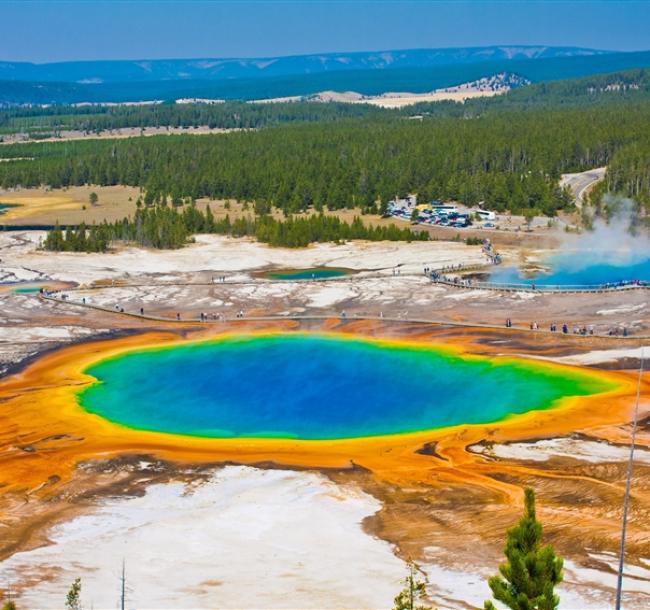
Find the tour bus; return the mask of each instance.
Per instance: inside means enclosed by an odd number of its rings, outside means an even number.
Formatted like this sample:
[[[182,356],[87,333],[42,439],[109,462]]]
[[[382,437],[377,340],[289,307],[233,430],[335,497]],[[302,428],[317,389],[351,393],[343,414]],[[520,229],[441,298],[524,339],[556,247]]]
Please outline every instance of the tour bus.
[[[479,218],[484,221],[489,221],[496,220],[496,216],[495,212],[486,210],[478,210],[476,213]]]
[[[431,207],[432,211],[438,215],[443,214],[457,213],[458,211],[457,207],[453,205],[449,204],[445,204],[437,202],[432,202]]]

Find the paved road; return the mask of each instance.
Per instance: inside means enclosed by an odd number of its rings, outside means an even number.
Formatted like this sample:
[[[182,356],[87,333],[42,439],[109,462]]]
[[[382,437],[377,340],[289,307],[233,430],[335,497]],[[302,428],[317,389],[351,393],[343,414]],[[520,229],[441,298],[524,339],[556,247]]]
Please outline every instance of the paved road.
[[[604,178],[607,167],[599,167],[579,173],[563,174],[560,181],[560,187],[568,186],[571,190],[575,198],[577,207],[580,208],[582,205],[584,197],[587,193],[588,189],[600,180]]]

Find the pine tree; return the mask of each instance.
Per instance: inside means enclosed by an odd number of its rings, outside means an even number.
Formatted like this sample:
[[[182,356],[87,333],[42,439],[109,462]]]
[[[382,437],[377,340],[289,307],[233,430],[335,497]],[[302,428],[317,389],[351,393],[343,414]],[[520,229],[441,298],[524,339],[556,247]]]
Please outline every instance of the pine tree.
[[[63,251],[65,246],[64,241],[63,233],[60,226],[58,221],[57,221],[54,228],[48,232],[44,244],[44,249],[52,251]]]
[[[517,525],[509,530],[504,551],[507,561],[499,567],[500,574],[489,579],[489,585],[494,598],[512,610],[556,610],[559,604],[559,598],[554,592],[554,587],[563,580],[562,572],[563,560],[557,556],[552,545],[541,546],[542,524],[536,519],[535,506],[535,497],[533,489],[525,489],[525,513]],[[485,601],[484,610],[496,610],[491,601]]]
[[[66,605],[65,603],[66,610],[80,610],[82,609],[80,597],[81,593],[81,578],[76,578],[69,590],[66,597]]]
[[[428,606],[417,605],[419,601],[426,599],[426,594],[425,583],[417,579],[417,569],[413,561],[407,563],[408,574],[404,579],[404,588],[394,599],[393,610],[430,610]]]

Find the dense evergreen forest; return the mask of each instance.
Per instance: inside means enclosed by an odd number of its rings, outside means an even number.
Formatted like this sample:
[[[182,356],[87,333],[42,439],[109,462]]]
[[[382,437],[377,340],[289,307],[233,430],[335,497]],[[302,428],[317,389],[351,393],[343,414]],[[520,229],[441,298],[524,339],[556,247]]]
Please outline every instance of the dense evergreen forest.
[[[270,127],[262,130],[203,136],[176,136],[22,144],[0,147],[0,156],[16,160],[0,163],[0,184],[4,187],[50,185],[54,187],[88,184],[106,185],[123,184],[144,188],[146,205],[167,197],[174,203],[186,197],[230,198],[272,205],[291,213],[307,209],[358,207],[373,210],[397,194],[416,192],[422,200],[433,198],[454,199],[471,205],[484,200],[490,208],[517,213],[531,209],[551,216],[571,201],[557,186],[560,174],[611,164],[617,169],[612,187],[648,203],[648,166],[641,161],[650,141],[650,104],[631,103],[583,108],[512,110],[472,118],[438,117],[421,121],[393,118],[344,120],[329,124],[307,123]]]
[[[125,218],[121,221],[87,227],[84,223],[77,227],[64,230],[57,226],[48,233],[43,245],[46,250],[61,251],[105,252],[110,243],[117,240],[133,242],[143,246],[165,249],[179,248],[185,245],[194,233],[206,233],[228,235],[236,237],[251,236],[272,246],[303,247],[315,242],[338,242],[352,239],[401,241],[428,240],[427,232],[413,232],[407,228],[400,229],[394,225],[375,227],[365,226],[358,216],[349,224],[337,218],[321,214],[298,218],[290,217],[283,221],[276,220],[265,214],[252,218],[241,218],[231,222],[228,216],[222,220],[216,220],[208,206],[204,214],[190,203],[181,211],[175,208],[158,204],[150,208],[138,209],[133,218]]]
[[[271,103],[250,103],[233,101],[224,103],[186,103],[181,104],[173,103],[126,106],[53,106],[45,108],[34,106],[12,108],[0,111],[0,134],[23,132],[33,137],[50,136],[62,130],[76,130],[92,133],[118,128],[171,127],[196,127],[253,129],[281,123],[306,122],[328,122],[350,118],[389,115],[393,112],[365,104],[285,102]]]

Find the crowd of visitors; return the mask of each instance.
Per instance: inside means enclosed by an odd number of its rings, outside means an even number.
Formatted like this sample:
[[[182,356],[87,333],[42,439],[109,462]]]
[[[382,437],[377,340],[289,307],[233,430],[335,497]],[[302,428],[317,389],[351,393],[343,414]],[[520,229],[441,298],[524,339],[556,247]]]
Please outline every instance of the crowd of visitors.
[[[560,332],[566,335],[570,334],[584,336],[592,336],[596,333],[594,325],[573,325],[571,328],[567,323],[563,323],[560,327],[556,322],[550,322],[549,329],[550,332]],[[608,336],[620,336],[627,337],[629,334],[629,329],[624,325],[619,327],[609,327],[607,332]],[[529,324],[529,330],[538,331],[540,327],[537,321],[531,321]],[[513,328],[513,323],[511,318],[506,318],[505,323],[505,328]]]

